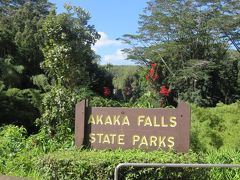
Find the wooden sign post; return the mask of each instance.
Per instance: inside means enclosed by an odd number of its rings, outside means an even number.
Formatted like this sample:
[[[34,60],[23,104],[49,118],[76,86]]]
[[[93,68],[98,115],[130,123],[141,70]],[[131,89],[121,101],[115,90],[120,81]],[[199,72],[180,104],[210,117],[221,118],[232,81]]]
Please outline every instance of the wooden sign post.
[[[189,150],[190,128],[190,121],[191,113],[190,106],[183,102],[180,102],[177,108],[133,108],[99,107],[89,107],[85,100],[76,105],[75,122],[75,143],[77,147],[85,145],[95,149],[130,149],[139,148],[147,150],[160,150],[158,149],[168,150],[172,149],[178,152],[186,152]]]

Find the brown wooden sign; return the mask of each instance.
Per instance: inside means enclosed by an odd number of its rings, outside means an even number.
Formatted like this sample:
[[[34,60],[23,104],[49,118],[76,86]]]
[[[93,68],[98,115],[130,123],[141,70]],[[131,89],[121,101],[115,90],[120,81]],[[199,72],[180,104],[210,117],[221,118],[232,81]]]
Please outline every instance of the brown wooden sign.
[[[89,107],[85,100],[76,105],[75,120],[75,143],[77,147],[85,145],[95,149],[130,149],[139,148],[147,150],[155,150],[162,149],[167,150],[172,149],[178,152],[187,152],[189,148],[190,117],[191,113],[189,105],[183,102],[180,102],[177,108],[127,108],[105,107]]]

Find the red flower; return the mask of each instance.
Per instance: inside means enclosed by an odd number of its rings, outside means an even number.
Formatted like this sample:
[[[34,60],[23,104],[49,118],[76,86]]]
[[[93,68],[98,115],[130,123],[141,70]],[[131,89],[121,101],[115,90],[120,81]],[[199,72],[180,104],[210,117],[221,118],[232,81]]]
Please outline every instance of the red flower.
[[[150,77],[154,77],[153,76],[155,72],[155,69],[153,68],[151,68],[149,72]]]
[[[157,63],[153,63],[151,64],[152,68],[155,68],[157,65]]]
[[[153,81],[154,81],[160,77],[156,74],[152,77]]]
[[[149,78],[149,74],[146,74],[145,77],[147,81]]]
[[[157,63],[152,63],[151,66],[151,68],[149,72],[150,76],[153,77],[155,73],[155,69],[157,65]]]
[[[148,73],[148,74],[145,75],[147,81],[149,78],[149,77],[154,81],[159,78],[159,77],[156,70],[157,70],[157,63],[153,63],[151,64],[151,68]]]
[[[164,95],[165,96],[169,96],[169,95],[171,91],[172,90],[168,89],[164,86],[162,86],[160,90],[160,94]]]
[[[103,95],[106,97],[110,96],[111,92],[109,87],[103,87]]]

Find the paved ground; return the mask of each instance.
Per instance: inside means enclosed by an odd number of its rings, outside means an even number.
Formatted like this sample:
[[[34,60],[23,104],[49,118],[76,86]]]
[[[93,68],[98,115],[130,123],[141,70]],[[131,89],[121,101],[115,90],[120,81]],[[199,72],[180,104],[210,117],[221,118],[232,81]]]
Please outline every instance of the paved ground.
[[[6,176],[0,175],[0,180],[29,180],[31,179],[20,178],[12,176]]]

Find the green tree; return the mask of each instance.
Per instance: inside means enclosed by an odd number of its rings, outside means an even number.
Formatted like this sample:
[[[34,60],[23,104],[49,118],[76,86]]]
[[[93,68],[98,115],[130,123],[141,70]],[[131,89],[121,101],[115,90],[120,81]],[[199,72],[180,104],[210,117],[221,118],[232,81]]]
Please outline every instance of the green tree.
[[[74,107],[77,102],[83,99],[89,98],[94,94],[89,90],[91,89],[96,92],[102,91],[96,87],[102,87],[107,80],[105,79],[105,71],[99,68],[96,60],[98,57],[91,48],[100,36],[93,25],[89,25],[88,22],[90,18],[89,14],[80,7],[73,7],[69,5],[65,5],[67,12],[56,15],[55,9],[49,14],[43,24],[43,31],[45,35],[45,42],[43,50],[44,60],[41,64],[41,66],[47,76],[48,80],[50,83],[50,90],[44,94],[42,106],[42,113],[41,118],[38,119],[38,123],[51,135],[61,138],[63,138],[65,132],[69,134],[69,130],[73,130],[74,114]]]
[[[30,88],[34,87],[31,81],[31,76],[39,74],[42,72],[39,65],[42,60],[43,62],[43,57],[42,53],[40,49],[43,44],[44,39],[42,35],[41,30],[42,21],[49,12],[49,10],[52,4],[45,0],[41,0],[37,1],[33,0],[29,1],[15,0],[1,0],[0,3],[0,61],[4,64],[6,58],[11,57],[12,59],[12,64],[16,66],[20,65],[25,67],[18,79],[20,78],[21,82],[17,87],[20,88]],[[0,74],[0,77],[4,74]]]
[[[0,125],[15,124],[27,128],[28,132],[36,131],[36,127],[34,123],[36,118],[39,117],[39,110],[36,108],[41,104],[40,99],[40,92],[36,88],[32,81],[32,77],[43,72],[40,68],[40,62],[43,61],[43,55],[40,48],[43,45],[44,39],[42,32],[42,22],[48,13],[52,5],[46,0],[28,0],[30,1],[22,0],[0,0],[0,77],[1,87],[0,96],[1,100],[0,111]]]
[[[236,60],[230,58],[228,53],[233,39],[236,44],[239,40],[239,22],[239,16],[237,12],[239,11],[239,1],[219,1],[177,0],[166,1],[150,0],[145,10],[143,15],[140,16],[139,27],[139,33],[135,35],[128,34],[124,35],[122,39],[132,47],[124,50],[129,54],[128,58],[136,61],[141,64],[148,65],[153,62],[158,63],[158,73],[160,77],[156,88],[159,89],[161,85],[169,86],[173,89],[177,89],[180,98],[205,106],[213,106],[219,101],[226,103],[234,102],[238,98],[237,83],[238,70]],[[233,34],[230,40],[228,34]],[[231,68],[232,72],[228,73]]]
[[[42,63],[41,66],[51,80],[53,85],[54,84],[60,85],[71,88],[82,85],[83,86],[88,86],[90,83],[92,78],[89,70],[93,68],[94,60],[96,56],[91,48],[91,44],[92,46],[100,36],[96,31],[93,26],[88,25],[88,21],[90,17],[89,14],[82,9],[77,7],[66,6],[68,13],[64,13],[57,15],[53,10],[50,15],[46,19],[43,25],[43,30],[46,36],[45,47],[44,45],[43,51],[45,59]]]

